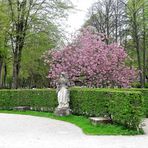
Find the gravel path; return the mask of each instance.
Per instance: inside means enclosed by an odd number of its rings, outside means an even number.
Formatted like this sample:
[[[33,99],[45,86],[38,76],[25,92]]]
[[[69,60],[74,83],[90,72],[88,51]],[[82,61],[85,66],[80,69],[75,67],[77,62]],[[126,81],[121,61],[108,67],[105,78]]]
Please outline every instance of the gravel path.
[[[144,129],[147,134],[138,136],[88,136],[83,134],[80,128],[77,127],[72,124],[66,122],[60,121],[55,120],[47,118],[36,117],[24,115],[2,114],[0,114],[0,148],[148,148],[148,119],[144,120],[146,125]]]

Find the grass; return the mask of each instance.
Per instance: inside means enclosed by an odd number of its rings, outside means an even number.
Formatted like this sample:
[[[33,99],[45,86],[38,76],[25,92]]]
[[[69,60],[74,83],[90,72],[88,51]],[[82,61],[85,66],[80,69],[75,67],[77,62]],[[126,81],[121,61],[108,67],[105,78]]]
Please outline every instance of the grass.
[[[82,116],[70,115],[65,117],[65,116],[62,117],[56,116],[52,113],[46,112],[28,111],[11,111],[1,110],[0,113],[16,114],[27,115],[42,117],[44,117],[59,120],[65,121],[73,124],[81,128],[84,133],[90,135],[132,135],[143,134],[143,132],[142,130],[139,132],[135,130],[128,129],[122,126],[114,124],[101,124],[97,126],[92,125],[89,120],[88,118]]]

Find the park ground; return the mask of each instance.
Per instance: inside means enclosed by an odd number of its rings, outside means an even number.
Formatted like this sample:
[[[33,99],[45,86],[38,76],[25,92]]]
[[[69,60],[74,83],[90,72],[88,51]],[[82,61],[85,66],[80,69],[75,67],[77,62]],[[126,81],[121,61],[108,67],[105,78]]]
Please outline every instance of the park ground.
[[[80,128],[70,123],[69,123],[62,121],[47,118],[39,117],[35,117],[26,115],[22,115],[10,114],[1,113],[0,116],[0,148],[55,148],[147,148],[148,142],[148,119],[145,119],[144,123],[145,125],[143,128],[145,132],[145,134],[143,135],[131,136],[95,136],[85,135]]]

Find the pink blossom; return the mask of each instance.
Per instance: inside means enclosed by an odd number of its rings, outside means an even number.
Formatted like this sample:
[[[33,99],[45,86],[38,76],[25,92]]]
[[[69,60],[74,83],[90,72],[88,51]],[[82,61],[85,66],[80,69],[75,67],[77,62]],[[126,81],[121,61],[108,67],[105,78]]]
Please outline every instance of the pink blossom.
[[[127,53],[125,52],[124,48],[115,43],[108,45],[105,44],[101,39],[100,35],[96,33],[89,28],[82,29],[80,33],[75,39],[73,43],[65,47],[61,50],[57,51],[57,50],[50,52],[47,53],[47,57],[51,57],[49,60],[48,58],[44,61],[48,61],[49,67],[50,65],[50,69],[48,77],[50,78],[52,84],[56,84],[55,83],[61,72],[66,72],[69,77],[70,82],[75,85],[77,80],[78,81],[82,83],[81,84],[86,86],[93,87],[105,87],[112,86],[125,87],[129,87],[136,77],[137,73],[135,69],[131,67],[130,67],[125,64],[128,57]]]

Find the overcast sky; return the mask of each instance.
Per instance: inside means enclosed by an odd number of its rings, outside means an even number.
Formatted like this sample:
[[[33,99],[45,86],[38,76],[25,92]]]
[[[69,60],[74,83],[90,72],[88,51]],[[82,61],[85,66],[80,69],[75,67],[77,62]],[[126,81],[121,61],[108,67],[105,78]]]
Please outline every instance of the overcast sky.
[[[66,30],[70,33],[73,33],[80,28],[83,24],[85,22],[89,7],[97,0],[71,0],[76,7],[75,6],[76,10],[70,13],[69,16],[68,21],[67,23],[69,27],[68,26]]]

